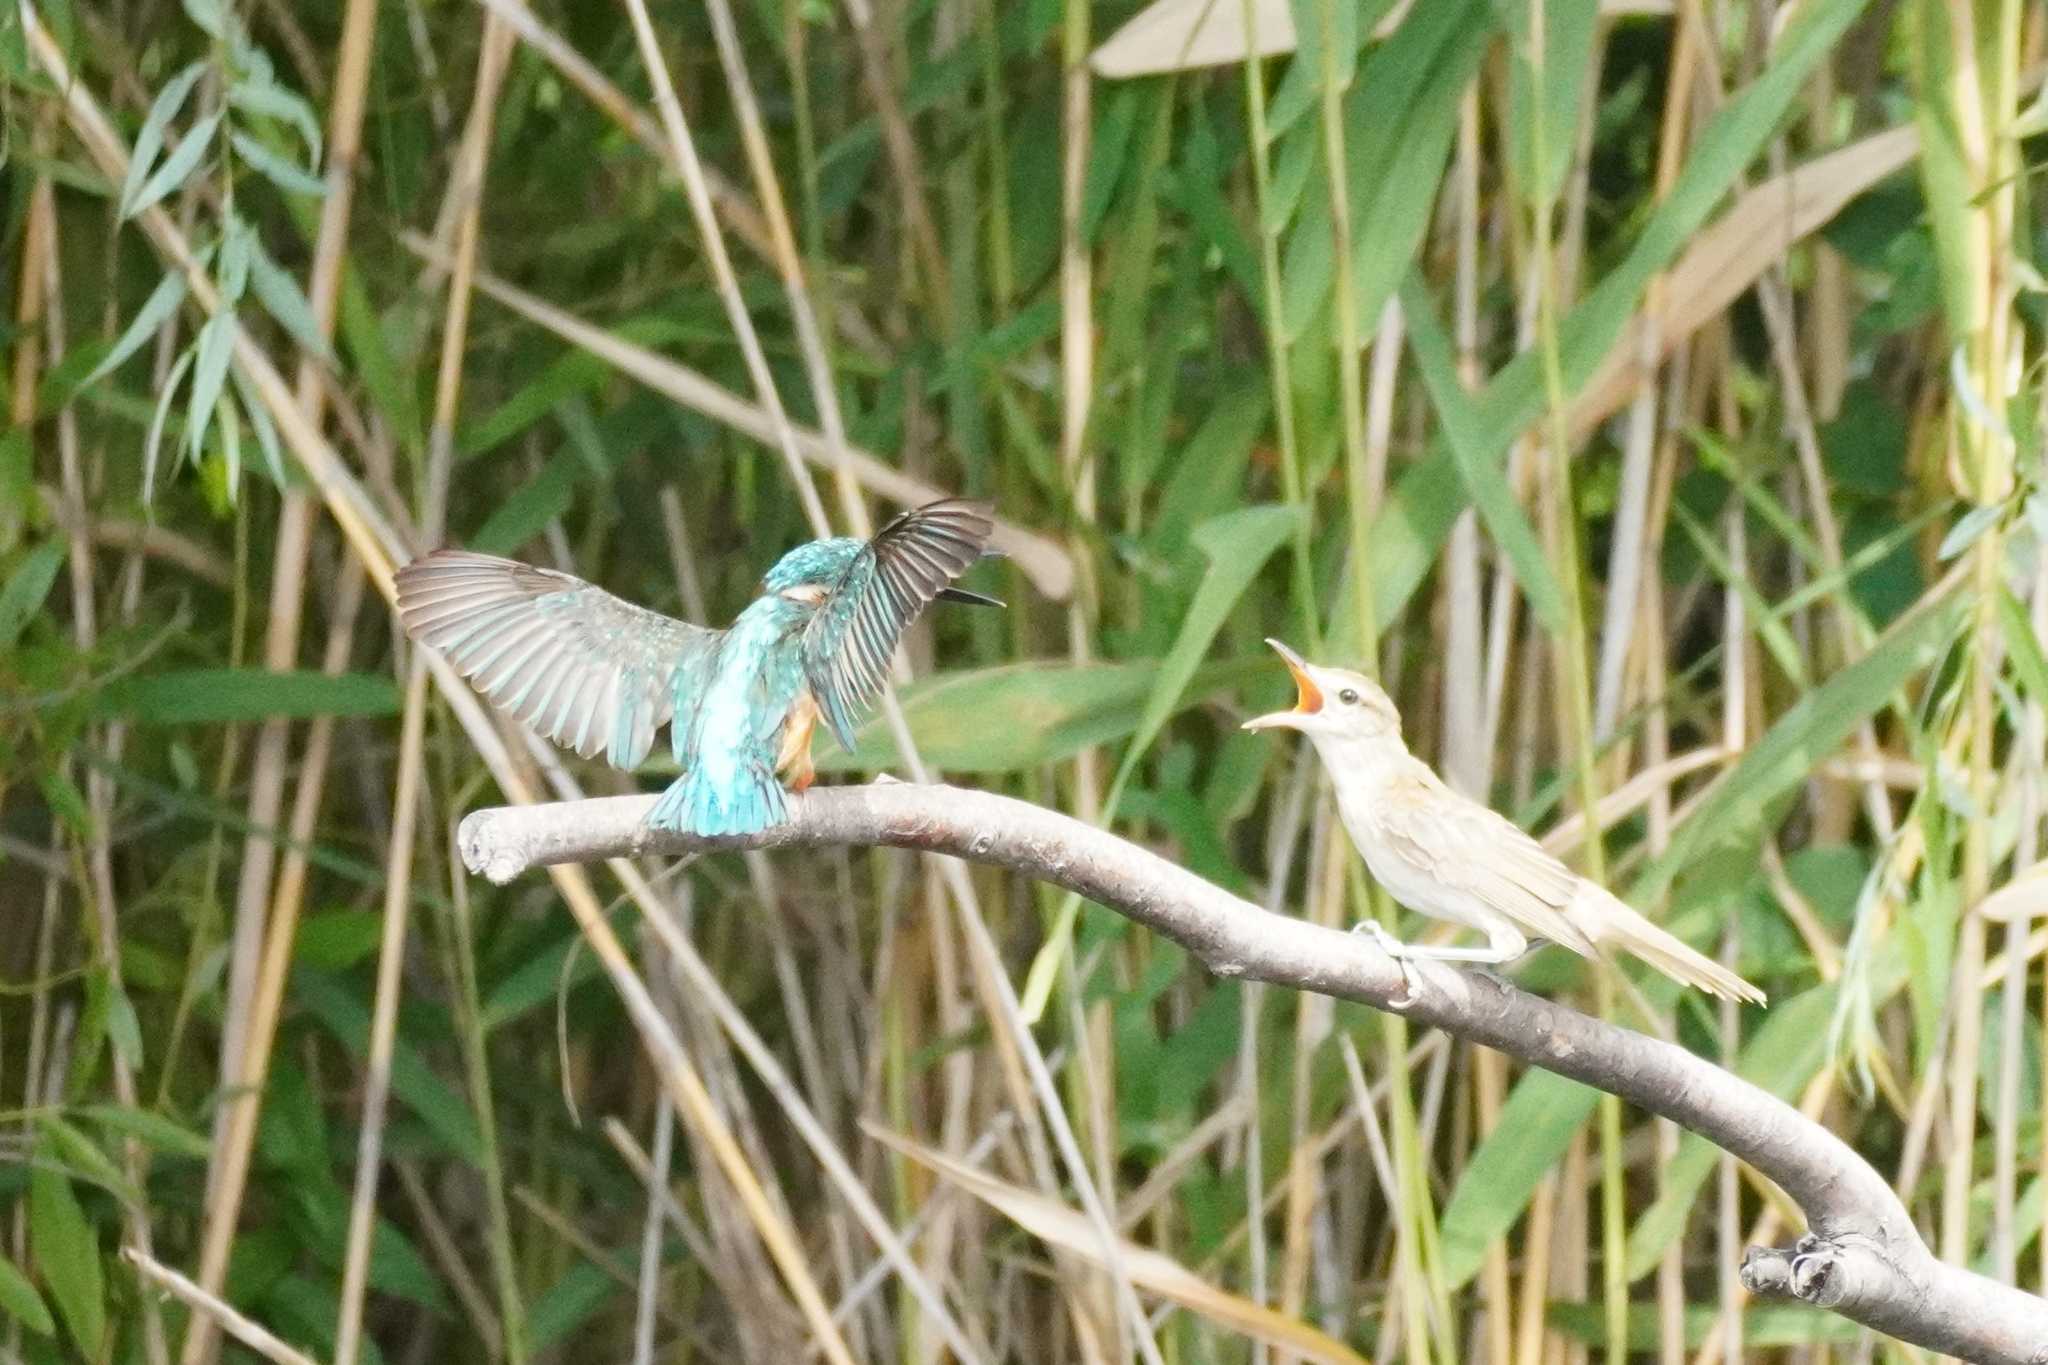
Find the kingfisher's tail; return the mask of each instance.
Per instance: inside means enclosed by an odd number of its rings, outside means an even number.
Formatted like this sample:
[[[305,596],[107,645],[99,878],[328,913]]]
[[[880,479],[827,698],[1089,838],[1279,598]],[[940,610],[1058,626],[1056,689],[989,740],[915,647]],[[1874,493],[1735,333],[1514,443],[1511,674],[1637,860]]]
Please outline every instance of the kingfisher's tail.
[[[646,819],[651,829],[702,836],[751,834],[788,820],[788,808],[784,790],[765,763],[743,762],[712,777],[700,763],[666,789]]]

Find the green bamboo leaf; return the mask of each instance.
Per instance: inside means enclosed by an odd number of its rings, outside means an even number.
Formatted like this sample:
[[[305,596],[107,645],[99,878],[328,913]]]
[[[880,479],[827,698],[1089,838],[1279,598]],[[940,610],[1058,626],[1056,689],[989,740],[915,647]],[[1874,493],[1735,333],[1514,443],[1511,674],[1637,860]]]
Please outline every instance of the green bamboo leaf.
[[[160,1153],[202,1159],[210,1156],[211,1146],[208,1139],[155,1112],[116,1104],[94,1104],[80,1107],[73,1112],[123,1134],[139,1139]]]
[[[209,318],[196,341],[192,384],[188,402],[185,448],[193,456],[200,452],[224,383],[232,355],[237,326],[233,312],[223,310]]]
[[[302,349],[324,361],[332,361],[332,353],[316,319],[311,305],[293,276],[274,261],[251,235],[250,277],[258,302],[292,337]]]
[[[394,1043],[391,1084],[393,1092],[461,1160],[475,1164],[482,1160],[482,1138],[468,1105],[455,1089],[435,1074],[412,1041],[402,1035]],[[367,1054],[371,1015],[363,1003],[338,976],[302,965],[293,975],[293,1000],[306,1008],[359,1058]]]
[[[253,137],[239,131],[230,133],[230,143],[241,160],[284,192],[314,197],[325,197],[326,183],[313,173],[293,163]]]
[[[254,431],[269,475],[281,488],[288,485],[289,476],[277,430],[267,408],[240,367],[230,369],[231,384]]]
[[[188,287],[183,272],[174,270],[164,276],[111,349],[80,382],[80,387],[91,384],[115,370],[153,337],[161,326],[172,317],[187,295]]]
[[[300,95],[269,80],[249,75],[234,82],[227,93],[230,104],[239,110],[287,123],[299,133],[307,150],[309,163],[318,165],[321,157],[322,139],[320,126],[310,104]]]
[[[144,443],[142,477],[142,500],[146,507],[153,503],[153,491],[164,431],[173,401],[196,356],[196,350],[189,346],[175,360],[154,406]]]
[[[195,122],[163,163],[137,190],[131,200],[124,197],[123,220],[136,216],[182,186],[199,164],[209,147],[221,120],[221,112],[215,111]]]
[[[13,1261],[0,1251],[0,1314],[10,1317],[38,1335],[49,1336],[54,1335],[55,1325],[49,1309],[30,1281]]]
[[[1565,598],[1534,528],[1530,525],[1501,468],[1486,456],[1484,436],[1470,398],[1459,378],[1449,342],[1439,324],[1423,280],[1412,272],[1402,287],[1402,305],[1412,348],[1466,491],[1507,560],[1534,613],[1555,638],[1561,638],[1566,627]]]
[[[222,232],[216,281],[221,297],[230,306],[238,302],[246,291],[252,257],[255,250],[255,233],[240,216],[230,211]]]
[[[388,676],[359,673],[328,674],[312,671],[272,671],[255,668],[216,668],[178,671],[118,679],[99,692],[97,712],[124,715],[152,724],[221,724],[281,717],[392,715],[399,709],[399,690]]]
[[[169,124],[179,114],[207,64],[203,61],[195,61],[174,74],[161,88],[137,134],[131,153],[129,166],[119,199],[120,214],[124,218],[132,215],[137,200],[164,143]]]
[[[28,553],[0,587],[0,655],[12,649],[28,621],[42,608],[65,557],[67,548],[63,538],[53,537]]]
[[[105,1333],[104,1288],[98,1240],[77,1199],[69,1179],[55,1166],[37,1161],[30,1175],[29,1214],[32,1244],[38,1268],[61,1317],[83,1356],[97,1359]]]
[[[90,1137],[59,1117],[47,1114],[38,1123],[41,1138],[47,1145],[39,1149],[39,1158],[60,1160],[70,1175],[106,1189],[128,1204],[140,1204],[142,1196],[113,1161]]]
[[[1599,1098],[1599,1092],[1550,1072],[1531,1069],[1514,1086],[1491,1133],[1472,1152],[1445,1207],[1438,1229],[1445,1288],[1458,1289],[1480,1270],[1488,1246],[1506,1234],[1521,1217],[1541,1180],[1557,1167],[1573,1135],[1587,1122]]]

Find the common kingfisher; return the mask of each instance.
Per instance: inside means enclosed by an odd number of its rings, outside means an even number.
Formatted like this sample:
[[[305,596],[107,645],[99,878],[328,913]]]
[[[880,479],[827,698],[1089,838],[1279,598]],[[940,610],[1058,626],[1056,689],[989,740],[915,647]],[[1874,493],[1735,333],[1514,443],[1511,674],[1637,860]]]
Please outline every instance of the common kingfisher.
[[[705,836],[753,833],[788,820],[788,806],[779,773],[800,793],[814,778],[809,742],[820,717],[844,749],[852,750],[854,725],[879,692],[903,629],[935,598],[999,606],[995,599],[953,587],[952,581],[986,554],[993,523],[988,503],[947,498],[897,515],[868,540],[843,537],[816,540],[787,551],[762,580],[763,593],[724,630],[698,626],[633,605],[569,574],[478,553],[442,548],[397,571],[397,600],[403,626],[416,641],[439,650],[484,696],[549,739],[587,758],[601,752],[612,765],[629,771],[645,760],[658,728],[666,722],[682,776],[664,792],[646,821],[651,829]]]

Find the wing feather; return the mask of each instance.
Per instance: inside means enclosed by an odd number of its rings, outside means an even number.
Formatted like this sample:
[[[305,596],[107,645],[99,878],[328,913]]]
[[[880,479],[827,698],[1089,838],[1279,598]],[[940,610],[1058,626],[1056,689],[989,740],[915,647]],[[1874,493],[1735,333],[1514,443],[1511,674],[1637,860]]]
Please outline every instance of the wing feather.
[[[1590,958],[1597,955],[1592,939],[1565,914],[1578,888],[1580,878],[1516,825],[1491,809],[1459,798],[1439,785],[1437,790],[1404,792],[1383,802],[1374,813],[1375,820],[1408,861],[1425,870],[1450,889],[1461,891],[1531,934],[1557,943]]]
[[[825,721],[843,748],[851,749],[854,722],[880,692],[901,633],[951,581],[983,557],[993,526],[990,505],[979,501],[947,498],[898,515],[880,530],[847,569],[806,631],[804,657],[806,675]]]
[[[396,573],[400,618],[412,638],[441,652],[485,697],[550,739],[587,758],[602,751],[613,765],[630,770],[646,758],[658,727],[672,719],[679,694],[694,690],[692,676],[709,657],[721,633],[635,606],[571,575],[472,552],[442,549],[412,562]]]

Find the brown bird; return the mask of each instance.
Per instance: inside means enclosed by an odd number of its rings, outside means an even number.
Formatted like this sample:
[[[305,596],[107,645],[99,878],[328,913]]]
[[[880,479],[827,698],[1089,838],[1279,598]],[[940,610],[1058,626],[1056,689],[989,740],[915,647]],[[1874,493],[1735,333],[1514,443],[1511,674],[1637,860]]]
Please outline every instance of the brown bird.
[[[1764,1004],[1764,992],[1647,919],[1605,889],[1571,871],[1507,818],[1449,788],[1426,764],[1411,754],[1402,739],[1399,714],[1383,689],[1362,674],[1309,664],[1281,641],[1269,640],[1292,672],[1299,697],[1295,708],[1246,721],[1245,729],[1291,728],[1308,736],[1331,775],[1343,822],[1373,876],[1394,900],[1424,915],[1477,930],[1488,938],[1486,946],[1440,947],[1400,943],[1371,921],[1364,925],[1396,959],[1428,959],[1498,966],[1524,955],[1532,938],[1553,941],[1596,961],[1605,947],[1620,946],[1674,980],[1720,996]]]

